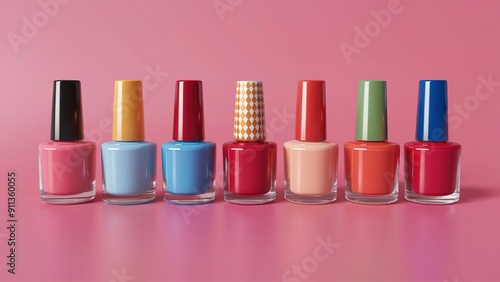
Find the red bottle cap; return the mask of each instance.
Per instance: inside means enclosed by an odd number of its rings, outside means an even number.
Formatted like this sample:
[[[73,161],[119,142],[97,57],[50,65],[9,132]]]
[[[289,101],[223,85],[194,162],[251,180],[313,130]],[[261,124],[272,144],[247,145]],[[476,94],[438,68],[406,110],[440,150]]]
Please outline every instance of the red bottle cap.
[[[202,81],[196,80],[180,80],[176,82],[176,87],[174,109],[173,140],[180,141],[200,141],[204,140],[204,121],[203,104]]]
[[[303,80],[298,82],[298,91],[296,107],[296,130],[295,139],[301,141],[321,142],[326,140],[326,120],[325,97],[325,82],[320,80]]]

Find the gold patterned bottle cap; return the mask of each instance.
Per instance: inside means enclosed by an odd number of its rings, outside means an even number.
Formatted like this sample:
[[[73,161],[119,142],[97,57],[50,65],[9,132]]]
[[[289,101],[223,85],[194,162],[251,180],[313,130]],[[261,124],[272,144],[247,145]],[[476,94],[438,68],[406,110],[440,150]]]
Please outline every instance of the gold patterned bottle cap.
[[[234,139],[237,141],[265,141],[264,105],[262,81],[237,81],[237,89],[235,105],[234,126]]]

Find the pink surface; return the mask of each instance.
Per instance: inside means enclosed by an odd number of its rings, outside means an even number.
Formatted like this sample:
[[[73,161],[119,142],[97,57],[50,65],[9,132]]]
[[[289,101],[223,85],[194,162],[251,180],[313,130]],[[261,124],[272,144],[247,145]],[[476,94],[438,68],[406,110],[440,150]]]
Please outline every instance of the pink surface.
[[[343,280],[454,281],[500,281],[500,195],[498,188],[500,72],[499,1],[263,1],[237,0],[163,1],[61,1],[42,0],[38,1],[0,1],[0,31],[1,117],[1,146],[0,245],[0,281],[92,281],[227,280],[263,281],[289,279],[293,281]],[[225,203],[220,192],[213,204],[196,207],[178,207],[158,200],[150,204],[129,207],[113,206],[103,203],[100,195],[91,203],[74,206],[49,206],[39,199],[37,157],[37,144],[48,141],[50,126],[51,89],[53,79],[80,79],[82,83],[84,118],[87,138],[100,144],[111,139],[113,84],[115,79],[140,79],[144,81],[146,138],[159,144],[171,139],[174,83],[178,79],[201,79],[204,84],[206,139],[218,143],[217,177],[218,187],[222,185],[221,143],[232,140],[234,98],[237,80],[262,80],[264,84],[267,132],[268,139],[278,143],[278,198],[275,203],[263,206],[238,206]],[[335,203],[321,206],[300,206],[283,201],[283,166],[282,143],[294,137],[294,113],[297,81],[303,79],[323,79],[327,82],[328,140],[341,144],[354,139],[357,81],[361,79],[383,79],[388,81],[389,139],[400,144],[413,140],[419,79],[447,79],[449,83],[450,139],[462,144],[462,198],[452,206],[422,206],[401,200],[394,205],[377,207],[358,205],[344,201],[343,166],[339,165],[339,198]],[[16,234],[16,275],[8,274],[7,171],[17,171]],[[102,184],[98,173],[97,186]]]

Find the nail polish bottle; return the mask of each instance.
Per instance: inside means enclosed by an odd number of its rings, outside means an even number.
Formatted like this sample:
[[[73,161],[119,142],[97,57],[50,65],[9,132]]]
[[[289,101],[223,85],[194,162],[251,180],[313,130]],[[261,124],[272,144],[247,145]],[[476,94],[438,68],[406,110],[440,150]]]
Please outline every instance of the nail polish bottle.
[[[461,144],[448,142],[447,101],[447,80],[420,80],[419,87],[416,132],[416,141],[405,144],[405,198],[410,201],[423,204],[450,204],[459,200],[460,192],[460,166]]]
[[[298,83],[298,91],[296,109],[296,121],[295,140],[284,143],[285,174],[285,199],[291,202],[306,204],[317,204],[328,203],[336,200],[337,194],[337,175],[338,145],[334,143],[326,141],[326,111],[325,82],[318,80],[305,80]]]
[[[168,202],[175,204],[200,204],[212,201],[215,197],[215,156],[216,146],[214,142],[204,142],[204,120],[203,103],[202,82],[197,80],[181,80],[176,82],[174,110],[173,135],[173,141],[162,144],[162,162],[164,186],[164,199]]]
[[[112,142],[103,143],[101,147],[103,180],[103,201],[112,204],[141,204],[155,199],[156,174],[156,143],[145,142],[142,82],[138,80],[115,80]]]
[[[265,128],[264,111],[263,88],[262,82],[258,81],[238,81],[235,105],[234,126],[234,141],[223,144],[224,186],[224,197],[227,202],[238,204],[261,204],[273,201],[276,197],[276,161],[277,147],[276,143],[265,141]]]
[[[387,122],[386,81],[378,81],[368,80],[359,82],[358,87],[357,119],[356,130],[356,141],[349,142],[344,145],[346,199],[355,203],[368,204],[388,204],[398,200],[398,171],[400,148],[398,144],[387,141]]]
[[[50,141],[39,145],[39,182],[41,199],[45,202],[51,204],[75,204],[89,201],[95,198],[96,158],[96,143],[84,140],[80,81],[72,80],[55,80],[53,84],[53,93]]]

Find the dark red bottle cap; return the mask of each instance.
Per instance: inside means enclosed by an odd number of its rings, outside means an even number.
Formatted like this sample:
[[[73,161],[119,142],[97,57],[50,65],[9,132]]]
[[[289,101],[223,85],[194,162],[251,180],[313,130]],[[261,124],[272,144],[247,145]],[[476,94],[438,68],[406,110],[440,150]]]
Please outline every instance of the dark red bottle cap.
[[[296,115],[296,130],[295,139],[301,141],[320,142],[326,140],[326,120],[325,97],[325,82],[320,80],[303,80],[298,82],[298,89]]]
[[[200,141],[204,140],[204,121],[203,104],[202,81],[196,80],[180,80],[176,82],[176,87],[174,109],[173,140],[180,141]]]

